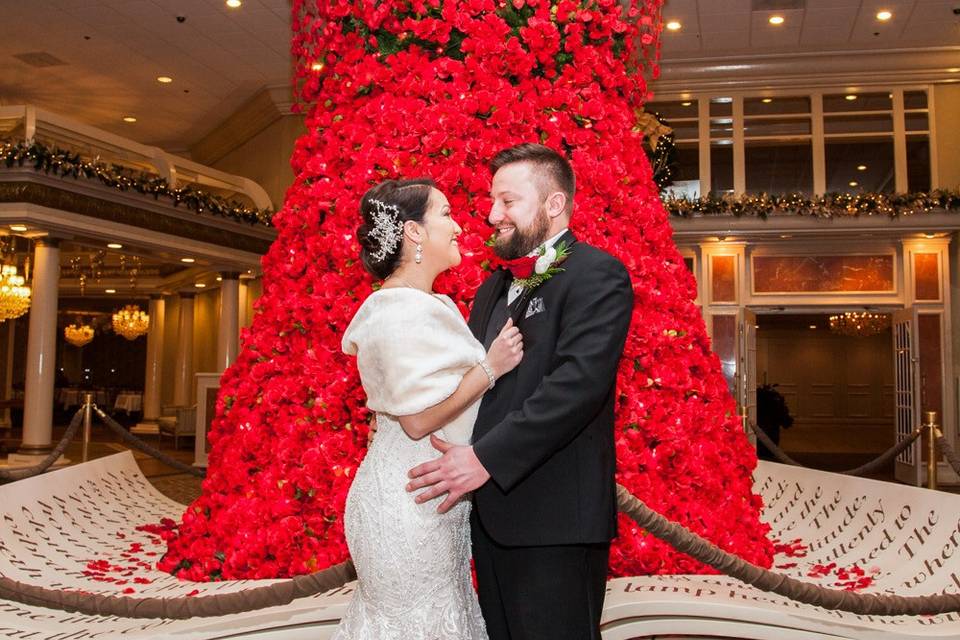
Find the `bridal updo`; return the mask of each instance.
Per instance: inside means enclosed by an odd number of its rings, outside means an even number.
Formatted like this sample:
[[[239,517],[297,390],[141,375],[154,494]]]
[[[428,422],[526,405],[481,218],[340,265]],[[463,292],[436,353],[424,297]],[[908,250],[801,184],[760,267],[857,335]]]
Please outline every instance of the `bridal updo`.
[[[364,195],[360,204],[362,223],[357,230],[357,237],[361,247],[360,258],[365,269],[373,276],[382,280],[392,274],[399,264],[403,243],[403,224],[407,221],[423,222],[431,192],[435,183],[428,178],[405,180],[387,180],[369,189]]]

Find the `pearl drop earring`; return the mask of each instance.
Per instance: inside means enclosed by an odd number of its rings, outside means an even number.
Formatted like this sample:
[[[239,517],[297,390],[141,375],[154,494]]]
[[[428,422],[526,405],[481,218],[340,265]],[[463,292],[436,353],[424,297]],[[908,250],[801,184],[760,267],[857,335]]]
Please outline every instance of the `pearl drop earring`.
[[[415,262],[419,265],[422,261],[422,246],[421,244],[417,244],[415,258]]]

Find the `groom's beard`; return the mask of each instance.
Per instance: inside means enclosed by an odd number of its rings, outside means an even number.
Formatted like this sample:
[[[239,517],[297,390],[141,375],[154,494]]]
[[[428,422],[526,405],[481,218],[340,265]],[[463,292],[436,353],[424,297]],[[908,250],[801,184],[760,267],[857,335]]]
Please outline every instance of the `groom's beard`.
[[[531,253],[547,240],[550,226],[550,219],[542,205],[529,228],[522,230],[516,226],[513,234],[508,239],[501,241],[498,237],[493,247],[494,253],[503,260],[511,260],[525,256]]]

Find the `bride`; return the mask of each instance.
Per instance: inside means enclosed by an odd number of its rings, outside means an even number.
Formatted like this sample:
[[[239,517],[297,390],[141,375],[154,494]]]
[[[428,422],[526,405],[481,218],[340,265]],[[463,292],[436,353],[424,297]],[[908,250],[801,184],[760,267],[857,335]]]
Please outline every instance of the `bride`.
[[[377,434],[357,472],[347,498],[345,516],[346,539],[358,574],[358,589],[332,640],[486,640],[487,636],[471,580],[470,553],[469,501],[462,501],[445,514],[437,514],[437,500],[418,505],[405,489],[408,469],[439,455],[425,436],[432,433],[454,444],[469,444],[482,395],[503,375],[517,366],[523,355],[520,331],[508,322],[486,354],[450,298],[431,291],[436,276],[461,262],[457,239],[462,230],[451,217],[448,199],[427,179],[384,182],[370,189],[361,200],[362,225],[357,231],[364,268],[385,283],[361,305],[342,338],[343,352],[355,356],[370,411],[376,412]]]

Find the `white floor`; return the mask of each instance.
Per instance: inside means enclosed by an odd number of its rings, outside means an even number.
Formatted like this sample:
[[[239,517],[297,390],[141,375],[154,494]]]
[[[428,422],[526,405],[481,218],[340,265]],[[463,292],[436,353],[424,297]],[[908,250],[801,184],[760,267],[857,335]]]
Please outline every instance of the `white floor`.
[[[185,583],[148,568],[165,548],[155,536],[132,530],[136,524],[159,522],[161,518],[179,519],[183,507],[158,493],[142,475],[129,452],[0,487],[0,574],[29,584],[144,597],[201,595],[250,588],[264,582]],[[800,539],[808,546],[805,557],[777,557],[778,571],[831,587],[850,581],[840,571],[858,565],[874,580],[864,591],[914,595],[960,591],[960,567],[952,558],[960,541],[960,496],[761,462],[755,482],[767,505],[765,517],[781,541]],[[835,639],[960,638],[960,617],[956,614],[918,618],[857,616],[795,604],[721,576],[659,576],[610,580],[602,630],[605,640],[640,638],[744,638],[778,640]],[[41,639],[95,637],[206,639],[223,638],[328,639],[351,594],[350,585],[331,593],[296,601],[290,605],[225,617],[183,621],[120,619],[72,614],[0,601],[0,637]],[[808,576],[813,566],[836,564],[822,575]],[[88,562],[107,560],[106,564],[88,566]]]

